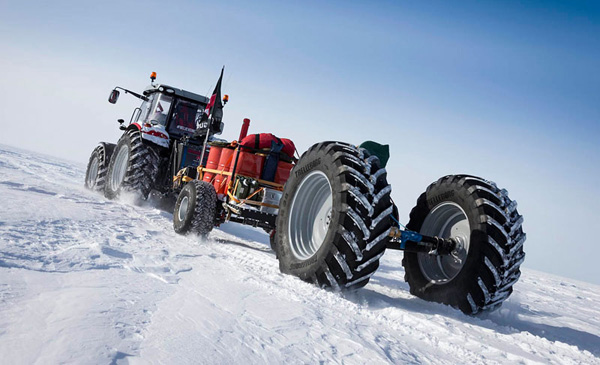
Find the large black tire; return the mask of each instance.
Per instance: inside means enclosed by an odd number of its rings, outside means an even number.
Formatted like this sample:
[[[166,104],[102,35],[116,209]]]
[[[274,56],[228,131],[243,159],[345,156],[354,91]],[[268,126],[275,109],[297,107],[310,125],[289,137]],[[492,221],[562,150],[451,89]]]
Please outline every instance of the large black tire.
[[[413,253],[405,252],[403,262],[405,270],[405,279],[409,285],[411,293],[426,300],[447,304],[457,308],[468,314],[472,314],[497,308],[512,292],[513,286],[520,278],[520,266],[524,259],[523,244],[526,237],[522,230],[523,217],[517,212],[517,201],[511,201],[506,190],[498,188],[495,183],[477,177],[465,175],[450,175],[442,178],[430,185],[418,199],[416,205],[412,210],[407,228],[428,235],[435,235],[446,238],[459,237],[465,249],[459,251],[458,257],[463,260],[455,260],[450,256],[436,256],[425,253]]]
[[[281,271],[322,286],[336,289],[356,289],[366,285],[379,266],[379,259],[384,253],[391,224],[392,203],[390,198],[391,188],[387,182],[385,169],[380,168],[378,157],[369,155],[367,151],[348,144],[337,142],[323,142],[313,146],[301,156],[285,185],[276,222],[275,244]]]
[[[195,233],[204,238],[206,238],[213,228],[215,224],[217,197],[214,186],[204,181],[194,180],[186,184],[180,193],[176,202],[173,215],[173,222],[174,230],[180,234]]]
[[[130,191],[139,194],[142,199],[146,199],[152,188],[158,171],[159,163],[159,156],[156,150],[142,142],[141,134],[138,130],[132,129],[125,132],[118,142],[115,148],[109,164],[108,169],[104,192],[107,198],[112,199],[116,198],[122,190]]]
[[[96,191],[103,191],[104,189],[109,162],[115,147],[115,144],[107,143],[100,143],[93,151],[90,157],[87,167],[85,181],[84,183],[86,188]]]

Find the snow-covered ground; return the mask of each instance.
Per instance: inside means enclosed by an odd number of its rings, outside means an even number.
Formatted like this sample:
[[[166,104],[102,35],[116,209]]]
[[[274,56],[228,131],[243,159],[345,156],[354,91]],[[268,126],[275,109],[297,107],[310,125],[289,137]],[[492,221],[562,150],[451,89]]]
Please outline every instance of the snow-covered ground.
[[[279,273],[277,260],[268,245],[268,237],[259,230],[230,223],[214,231],[206,243],[195,237],[183,237],[173,233],[171,215],[151,206],[137,207],[125,201],[110,201],[83,188],[84,167],[0,144],[0,363],[103,363],[319,363],[560,363],[600,363],[600,287],[526,269],[509,300],[497,311],[472,318],[446,306],[425,302],[410,295],[402,279],[401,252],[387,252],[368,286],[352,294],[332,293]]]

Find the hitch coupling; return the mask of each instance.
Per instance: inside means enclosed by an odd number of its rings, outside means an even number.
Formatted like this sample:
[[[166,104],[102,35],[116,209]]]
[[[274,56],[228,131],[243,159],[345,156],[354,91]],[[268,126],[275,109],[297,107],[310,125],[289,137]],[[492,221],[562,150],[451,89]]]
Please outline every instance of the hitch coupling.
[[[399,229],[398,227],[392,227],[392,228],[389,234],[389,240],[387,246],[388,249],[393,249],[414,252],[426,253],[438,255],[451,255],[457,257],[457,253],[462,249],[463,245],[460,239],[456,238],[442,238],[435,236],[428,236],[412,231]]]

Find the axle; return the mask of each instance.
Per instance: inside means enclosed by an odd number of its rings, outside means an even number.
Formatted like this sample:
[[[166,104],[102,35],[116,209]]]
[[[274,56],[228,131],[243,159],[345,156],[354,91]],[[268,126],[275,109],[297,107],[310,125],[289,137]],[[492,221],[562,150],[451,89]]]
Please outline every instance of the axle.
[[[417,252],[441,255],[454,254],[462,248],[460,240],[453,238],[442,238],[435,236],[433,237],[420,234],[416,232],[406,230],[402,230],[396,227],[392,227],[389,236],[389,240],[387,246],[388,249],[393,249],[411,252]]]

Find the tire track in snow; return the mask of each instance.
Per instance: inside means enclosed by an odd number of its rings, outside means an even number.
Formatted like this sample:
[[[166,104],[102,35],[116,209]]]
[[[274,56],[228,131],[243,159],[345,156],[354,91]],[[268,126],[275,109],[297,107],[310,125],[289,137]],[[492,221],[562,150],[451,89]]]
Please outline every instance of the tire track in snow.
[[[84,301],[90,299],[68,286],[55,293],[46,293],[43,284],[61,270],[67,270],[60,277],[104,278],[96,283],[98,292],[106,296],[105,300],[90,307],[93,311],[110,308],[104,320],[80,306],[77,318],[70,321],[59,312],[45,311],[49,317],[58,316],[63,322],[47,322],[48,327],[39,330],[41,337],[76,329],[76,333],[100,327],[105,335],[92,331],[97,341],[110,341],[113,347],[88,355],[92,362],[101,358],[153,361],[148,345],[170,343],[174,352],[163,352],[164,359],[198,359],[198,351],[232,362],[248,358],[253,362],[337,362],[534,363],[600,363],[591,351],[599,351],[598,310],[600,299],[596,287],[525,272],[513,295],[500,310],[485,317],[468,317],[450,308],[411,297],[402,281],[401,256],[391,251],[384,255],[381,267],[367,287],[353,294],[331,293],[279,273],[277,261],[264,243],[255,242],[259,235],[248,229],[235,229],[243,239],[217,229],[212,236],[228,242],[199,242],[196,238],[178,236],[172,231],[171,215],[148,206],[135,207],[124,201],[110,201],[82,189],[83,173],[80,167],[19,152],[7,153],[0,147],[0,167],[3,173],[0,195],[6,196],[6,210],[12,213],[0,216],[0,259],[13,264],[20,264],[27,270],[0,268],[3,272],[12,272],[42,281],[33,286],[17,281],[0,283],[0,309],[18,312],[0,322],[0,345],[14,329],[11,318],[32,316],[22,302],[43,308],[45,303],[59,298]],[[63,344],[72,348],[81,347],[80,339],[71,338]],[[168,333],[170,321],[182,326]],[[118,289],[112,294],[102,285],[113,285]],[[50,347],[58,360],[62,358],[59,349]],[[76,279],[62,284],[57,280],[56,285],[76,285]],[[190,336],[176,337],[184,327]],[[44,215],[39,219],[30,219],[31,212]],[[92,268],[113,265],[96,273]],[[29,277],[27,271],[43,269]],[[43,293],[44,302],[33,299]],[[74,358],[85,355],[74,350]],[[93,349],[99,343],[89,342]]]

